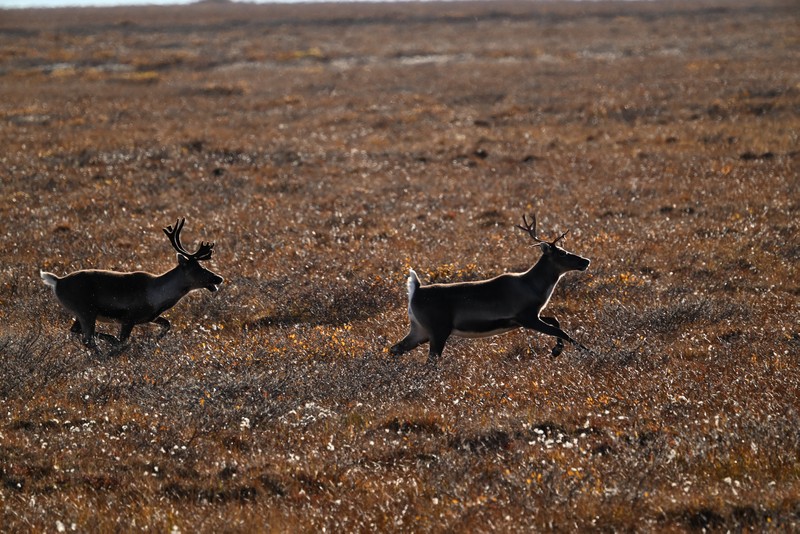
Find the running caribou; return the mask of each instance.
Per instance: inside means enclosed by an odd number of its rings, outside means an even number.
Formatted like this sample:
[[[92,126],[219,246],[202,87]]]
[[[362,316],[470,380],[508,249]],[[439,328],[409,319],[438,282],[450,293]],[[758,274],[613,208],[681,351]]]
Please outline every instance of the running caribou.
[[[410,332],[390,349],[391,354],[400,355],[424,343],[429,342],[428,362],[433,363],[441,355],[449,336],[472,338],[487,337],[505,333],[518,328],[528,328],[557,338],[551,355],[558,356],[562,351],[566,341],[588,350],[562,330],[557,318],[540,316],[541,311],[547,304],[557,283],[564,274],[570,271],[585,271],[590,264],[590,260],[569,252],[558,246],[568,231],[550,242],[537,237],[535,215],[530,224],[523,214],[523,225],[515,226],[526,232],[541,250],[542,255],[535,265],[524,273],[506,273],[488,280],[456,283],[421,285],[416,273],[412,269],[407,281],[408,293],[408,314],[410,321]]]
[[[211,292],[216,292],[223,281],[222,277],[200,265],[201,261],[210,260],[215,243],[202,242],[196,252],[190,253],[181,245],[180,234],[186,219],[179,219],[174,228],[169,226],[163,230],[177,254],[178,265],[171,270],[160,275],[156,275],[145,272],[119,272],[92,269],[75,271],[63,277],[59,277],[49,272],[39,271],[45,284],[53,288],[56,298],[75,318],[71,331],[82,334],[83,343],[90,348],[96,348],[95,333],[96,320],[120,323],[119,339],[99,332],[98,336],[115,344],[123,343],[128,339],[135,325],[153,322],[161,327],[160,337],[164,336],[170,328],[170,322],[160,315],[172,307],[190,291],[204,288]]]

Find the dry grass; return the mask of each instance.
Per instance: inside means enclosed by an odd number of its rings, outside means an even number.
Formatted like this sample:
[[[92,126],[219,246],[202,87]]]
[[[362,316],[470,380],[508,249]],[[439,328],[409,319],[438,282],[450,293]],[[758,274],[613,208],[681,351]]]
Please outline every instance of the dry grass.
[[[800,127],[797,8],[788,2],[498,3],[337,6],[218,6],[3,13],[0,23],[0,218],[3,247],[0,284],[0,523],[5,531],[262,531],[795,530],[800,528],[800,363],[798,134]],[[486,340],[450,342],[437,368],[426,367],[422,348],[395,360],[386,348],[406,333],[404,274],[412,266],[428,281],[475,279],[528,267],[538,256],[512,227],[524,212],[537,212],[543,234],[571,228],[566,247],[594,260],[588,273],[569,275],[558,288],[549,308],[595,355],[568,348],[557,360],[548,357],[551,340],[521,332]],[[159,228],[186,215],[186,241],[216,240],[213,268],[227,279],[220,294],[195,293],[167,313],[174,329],[160,341],[155,328],[137,327],[127,348],[98,358],[68,334],[69,319],[37,276],[40,267],[61,274],[79,268],[167,270],[174,258]]]

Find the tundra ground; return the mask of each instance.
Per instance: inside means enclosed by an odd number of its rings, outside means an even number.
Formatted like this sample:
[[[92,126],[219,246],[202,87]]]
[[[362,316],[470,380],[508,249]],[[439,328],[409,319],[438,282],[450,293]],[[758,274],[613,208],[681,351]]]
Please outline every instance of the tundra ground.
[[[0,524],[5,531],[304,531],[787,530],[800,529],[800,182],[797,171],[800,124],[800,41],[797,6],[790,2],[707,2],[464,3],[259,6],[206,3],[183,7],[0,11],[0,400]],[[425,347],[395,359],[386,350],[407,332],[405,276],[412,266],[425,282],[479,279],[530,267],[540,254],[514,225],[524,213],[536,213],[545,238],[570,228],[564,247],[593,260],[589,271],[565,276],[547,308],[569,333],[593,349],[548,357],[553,341],[537,333],[516,332],[486,340],[451,340],[437,367],[425,366]],[[38,277],[39,268],[61,274],[83,268],[165,271],[175,259],[161,228],[187,216],[184,244],[216,241],[212,268],[227,279],[220,293],[194,292],[166,314],[174,328],[160,341],[157,327],[137,326],[128,346],[94,355],[69,334],[70,319]]]

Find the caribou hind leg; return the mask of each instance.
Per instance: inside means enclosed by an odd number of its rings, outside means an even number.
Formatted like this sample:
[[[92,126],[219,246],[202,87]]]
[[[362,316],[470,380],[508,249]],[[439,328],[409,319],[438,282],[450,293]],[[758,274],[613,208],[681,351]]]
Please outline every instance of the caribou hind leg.
[[[79,318],[80,322],[83,343],[88,347],[92,348],[96,348],[96,342],[94,337],[95,331],[95,318],[93,317],[91,318]]]
[[[88,315],[86,316],[78,316],[73,323],[69,331],[81,335],[82,343],[87,347],[96,351],[97,347],[95,337],[96,316]]]
[[[412,321],[409,333],[400,341],[390,348],[390,353],[393,355],[398,356],[415,348],[425,342],[429,339],[427,335],[421,327]]]
[[[112,335],[100,332],[96,332],[96,322],[90,318],[84,318],[83,321],[79,318],[74,320],[74,321],[70,328],[71,333],[81,335],[82,343],[89,348],[97,351],[99,350],[96,343],[96,337],[104,340],[112,344],[116,345],[120,343],[118,339]]]

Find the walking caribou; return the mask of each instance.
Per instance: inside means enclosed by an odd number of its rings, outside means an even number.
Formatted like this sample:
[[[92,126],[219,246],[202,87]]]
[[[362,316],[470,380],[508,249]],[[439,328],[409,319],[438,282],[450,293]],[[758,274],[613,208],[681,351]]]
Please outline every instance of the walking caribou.
[[[424,343],[429,342],[428,362],[433,364],[442,353],[450,335],[469,338],[487,337],[502,334],[518,328],[532,329],[557,338],[556,344],[552,351],[552,356],[558,356],[563,350],[566,341],[588,350],[562,330],[557,318],[540,316],[541,311],[548,303],[556,284],[565,273],[575,270],[584,272],[590,264],[590,260],[569,252],[558,246],[568,231],[551,241],[540,239],[536,233],[536,216],[530,224],[523,214],[523,225],[515,226],[526,232],[541,250],[542,255],[535,265],[524,273],[505,273],[487,280],[470,282],[421,285],[418,277],[412,268],[407,281],[408,293],[408,314],[410,321],[410,331],[403,339],[391,347],[390,353],[400,355]]]
[[[215,293],[224,280],[221,276],[201,266],[199,262],[209,260],[213,254],[214,243],[202,242],[194,253],[188,253],[181,243],[180,234],[186,218],[177,221],[175,227],[169,226],[163,229],[177,253],[177,266],[159,276],[145,272],[120,272],[92,269],[75,271],[63,277],[59,277],[49,272],[39,271],[44,283],[53,288],[56,298],[75,318],[71,331],[82,334],[82,341],[86,346],[96,349],[95,326],[97,320],[120,323],[119,339],[106,333],[97,335],[115,344],[125,343],[135,325],[153,322],[161,327],[159,338],[164,336],[170,328],[170,322],[160,315],[172,307],[190,291],[203,288]]]

